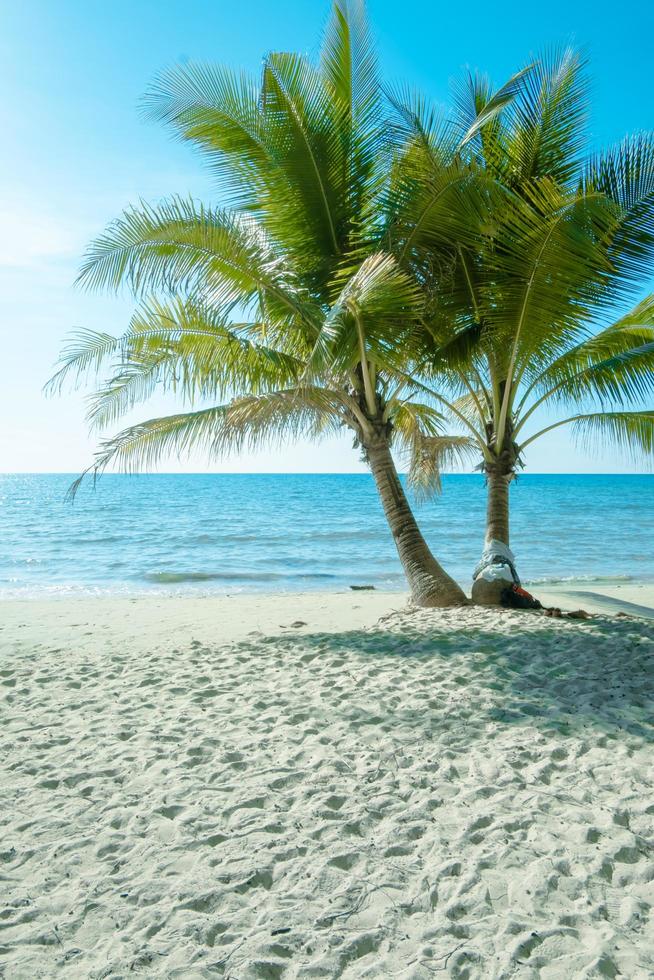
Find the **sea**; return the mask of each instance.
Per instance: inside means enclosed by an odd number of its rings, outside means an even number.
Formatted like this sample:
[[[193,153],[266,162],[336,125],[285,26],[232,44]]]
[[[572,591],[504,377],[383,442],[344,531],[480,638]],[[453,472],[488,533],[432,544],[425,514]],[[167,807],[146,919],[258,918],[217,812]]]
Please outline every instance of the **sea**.
[[[116,595],[337,591],[365,585],[388,591],[405,589],[402,571],[371,476],[364,474],[209,474],[107,475],[83,486],[72,504],[65,494],[75,474],[0,474],[0,597],[29,598]],[[654,581],[654,475],[532,475],[522,475],[512,486],[512,545],[523,584]],[[428,543],[443,566],[466,587],[481,552],[484,534],[485,490],[481,475],[445,475],[441,495],[416,506],[416,515]]]

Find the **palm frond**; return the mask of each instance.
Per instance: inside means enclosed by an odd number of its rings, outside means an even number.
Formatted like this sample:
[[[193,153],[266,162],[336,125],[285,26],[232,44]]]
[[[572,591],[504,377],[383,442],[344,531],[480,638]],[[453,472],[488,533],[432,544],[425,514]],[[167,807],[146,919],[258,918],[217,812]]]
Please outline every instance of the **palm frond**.
[[[328,25],[323,40],[321,55],[321,72],[344,111],[350,117],[354,129],[365,132],[376,125],[379,111],[380,87],[378,64],[374,43],[363,0],[335,0]]]
[[[439,169],[443,166],[451,164],[459,146],[458,135],[444,110],[433,103],[417,90],[402,84],[385,89],[386,98],[394,111],[394,116],[390,118],[391,135],[399,155],[411,160],[412,164],[428,169]]]
[[[642,400],[654,391],[654,294],[644,300],[617,321],[596,334],[589,336],[548,363],[544,369],[535,369],[518,411],[524,406],[530,393],[535,390],[539,396],[527,416],[544,401],[553,399],[565,403],[581,403],[588,399],[606,400],[615,405]]]
[[[344,227],[344,195],[352,189],[343,180],[356,180],[348,161],[360,145],[355,146],[353,122],[327,81],[307,60],[293,54],[270,54],[265,63],[261,86],[248,76],[210,65],[188,65],[171,69],[159,76],[147,95],[148,113],[173,124],[182,138],[197,143],[209,159],[222,191],[234,207],[257,215],[274,239],[282,241],[297,263],[320,279],[324,274],[319,259],[325,248],[337,253],[349,229]]]
[[[623,412],[606,412],[592,413],[576,417],[573,421],[573,434],[584,447],[604,451],[609,446],[613,446],[622,453],[637,461],[642,461],[643,456],[651,456],[654,452],[654,411],[625,411]]]
[[[520,370],[557,355],[579,331],[609,295],[610,262],[600,242],[601,235],[611,221],[611,208],[602,195],[583,195],[565,190],[550,180],[543,179],[522,188],[524,200],[515,201],[496,232],[492,290],[485,294],[484,320],[496,334],[495,343],[499,349],[509,352]]]
[[[404,403],[393,414],[392,418],[396,440],[408,462],[408,485],[419,500],[426,500],[441,490],[441,477],[443,470],[458,467],[478,453],[477,445],[469,437],[443,435],[445,419],[437,410],[430,406],[418,403]]]
[[[188,63],[167,69],[156,76],[142,101],[147,117],[172,125],[180,139],[195,143],[206,153],[223,193],[229,197],[234,207],[255,211],[266,210],[272,188],[285,196],[290,193],[287,178],[267,139],[260,103],[260,86],[254,78],[244,72],[237,73],[221,66],[199,63]]]
[[[368,257],[345,283],[337,299],[325,319],[309,363],[309,371],[344,373],[361,363],[364,351],[367,360],[392,370],[396,364],[406,363],[406,352],[401,349],[398,342],[400,337],[407,337],[415,326],[421,308],[421,295],[417,285],[399,266],[392,256],[382,253],[377,253]]]
[[[555,422],[526,439],[520,447],[521,451],[532,442],[546,433],[562,426],[571,425],[573,429],[573,435],[586,450],[598,450],[605,451],[609,445],[635,461],[640,461],[654,453],[654,411],[627,411],[613,412],[603,411],[577,415]]]
[[[268,134],[285,169],[291,176],[292,183],[302,195],[306,213],[312,216],[319,253],[336,255],[341,251],[339,186],[329,178],[333,176],[334,157],[340,163],[343,159],[338,134],[333,129],[328,96],[320,73],[301,56],[285,53],[274,53],[267,57],[264,67],[262,96]]]
[[[99,476],[110,466],[125,472],[135,472],[155,467],[162,459],[170,456],[185,457],[192,451],[205,452],[210,459],[248,448],[256,449],[303,435],[314,438],[338,431],[344,407],[339,393],[311,386],[299,386],[258,396],[236,399],[229,403],[196,411],[155,418],[127,428],[112,438],[103,441],[92,465],[86,472]]]
[[[456,398],[453,398],[451,402],[454,409],[482,431],[487,420],[487,414],[483,409],[485,394],[482,390],[472,389]]]
[[[591,158],[582,176],[581,185],[585,193],[601,193],[614,204],[613,220],[602,237],[612,263],[616,289],[622,294],[641,288],[643,278],[650,275],[654,258],[654,134],[640,134],[624,140],[621,145]]]
[[[47,395],[61,394],[68,382],[73,388],[88,375],[99,372],[106,361],[114,356],[119,349],[120,339],[103,332],[99,332],[86,329],[81,329],[73,332],[63,348],[58,361],[58,370],[47,382],[44,389]]]
[[[142,307],[133,318],[129,329],[119,342],[119,357],[110,376],[89,398],[88,418],[93,427],[102,428],[115,421],[138,403],[146,400],[157,389],[176,393],[187,403],[224,397],[228,394],[255,394],[286,386],[297,380],[304,363],[291,354],[248,339],[244,334],[251,332],[253,324],[232,324],[216,311],[188,300],[165,304],[154,301]]]
[[[490,90],[490,83],[483,76],[468,74],[465,85],[455,88],[455,97],[459,112],[459,127],[463,124],[464,131],[460,139],[459,147],[463,147],[475,140],[479,142],[479,150],[485,155],[490,148],[487,138],[491,126],[496,133],[500,129],[495,125],[500,114],[519,94],[524,78],[536,68],[533,63],[526,66],[515,74],[493,94]]]
[[[504,117],[507,130],[507,163],[510,171],[502,176],[510,179],[510,172],[521,180],[547,177],[563,186],[571,182],[578,171],[586,139],[586,123],[588,112],[588,82],[585,62],[577,52],[569,48],[551,50],[540,55],[529,72],[524,75],[515,98],[507,106]]]
[[[298,282],[296,274],[283,254],[276,250],[261,228],[252,221],[230,212],[197,205],[193,201],[174,198],[157,206],[145,205],[127,210],[89,248],[78,279],[83,286],[93,289],[118,289],[125,284],[138,296],[157,292],[199,294],[218,307],[238,303],[244,307],[264,300],[270,316],[298,316],[308,330],[315,329],[316,308]]]

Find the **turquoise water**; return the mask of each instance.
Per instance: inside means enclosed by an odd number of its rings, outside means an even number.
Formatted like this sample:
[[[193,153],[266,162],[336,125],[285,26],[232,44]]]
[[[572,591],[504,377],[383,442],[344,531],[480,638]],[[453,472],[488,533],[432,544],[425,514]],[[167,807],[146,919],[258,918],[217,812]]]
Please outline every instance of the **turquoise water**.
[[[384,590],[404,589],[404,580],[371,478],[367,475],[106,475],[95,488],[84,487],[72,506],[63,497],[72,477],[59,475],[0,475],[0,596],[149,593],[338,590],[353,584],[372,584]],[[523,582],[616,579],[654,580],[654,476],[525,475],[512,487],[512,540]],[[485,499],[483,479],[472,474],[445,477],[443,495],[417,509],[419,522],[436,555],[456,578],[466,585],[482,548]]]

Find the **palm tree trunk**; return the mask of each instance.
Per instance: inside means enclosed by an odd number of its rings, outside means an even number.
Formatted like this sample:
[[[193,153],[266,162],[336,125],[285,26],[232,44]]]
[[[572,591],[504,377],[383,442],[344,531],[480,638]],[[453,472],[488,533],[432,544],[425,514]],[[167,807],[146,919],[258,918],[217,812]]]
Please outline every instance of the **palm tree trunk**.
[[[509,532],[509,487],[512,477],[511,473],[507,474],[490,469],[487,473],[487,502],[486,525],[486,544],[495,539],[508,547],[510,543]]]
[[[509,549],[510,544],[509,523],[509,489],[513,474],[513,469],[499,463],[486,465],[487,492],[486,530],[484,552],[473,576],[472,599],[474,603],[491,606],[501,604],[503,593],[514,584],[519,584],[512,553]]]
[[[407,499],[395,466],[387,439],[380,436],[364,443],[367,457],[396,546],[402,564],[411,589],[413,599],[419,606],[434,607],[459,606],[469,603],[460,587],[443,569],[433,556],[419,529]]]

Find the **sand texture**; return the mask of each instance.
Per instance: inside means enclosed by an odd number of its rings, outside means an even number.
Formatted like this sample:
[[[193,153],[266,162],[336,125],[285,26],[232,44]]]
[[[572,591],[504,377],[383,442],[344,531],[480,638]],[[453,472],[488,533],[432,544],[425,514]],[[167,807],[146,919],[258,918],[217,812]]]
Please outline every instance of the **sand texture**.
[[[13,607],[4,618],[0,674],[0,975],[12,978],[233,977],[535,978],[653,977],[654,967],[654,778],[653,763],[654,624],[635,619],[552,620],[537,614],[478,609],[390,614],[376,626],[364,624],[378,609],[345,595],[363,623],[338,632],[308,626],[280,628],[291,615],[272,616],[273,632],[221,643],[210,637],[210,604],[199,627],[182,601],[157,630],[138,626],[141,605],[111,622],[74,603],[44,603],[37,619]],[[333,596],[319,615],[338,620]],[[308,599],[295,617],[311,619]]]

